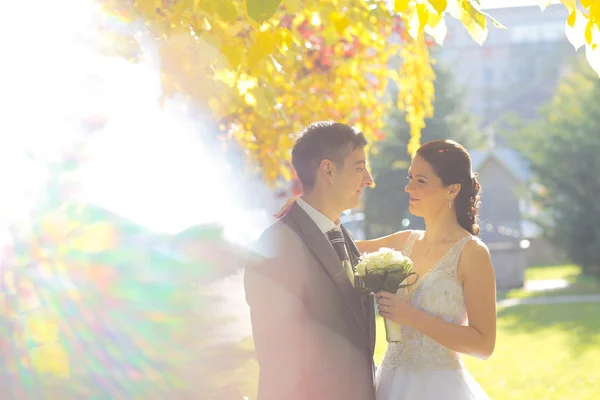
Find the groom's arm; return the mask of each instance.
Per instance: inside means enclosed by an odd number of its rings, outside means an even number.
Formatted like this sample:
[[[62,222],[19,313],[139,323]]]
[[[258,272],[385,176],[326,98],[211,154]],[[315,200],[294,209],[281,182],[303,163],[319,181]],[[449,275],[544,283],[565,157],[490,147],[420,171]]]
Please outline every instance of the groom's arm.
[[[305,280],[303,276],[304,267],[299,262],[298,255],[302,253],[297,249],[301,244],[295,234],[286,225],[278,224],[265,233],[259,240],[258,246],[261,259],[247,268],[245,275],[246,298],[251,310],[251,319],[256,352],[260,368],[259,375],[259,400],[305,399],[305,363],[303,359],[303,333],[306,329],[306,313],[303,297]]]

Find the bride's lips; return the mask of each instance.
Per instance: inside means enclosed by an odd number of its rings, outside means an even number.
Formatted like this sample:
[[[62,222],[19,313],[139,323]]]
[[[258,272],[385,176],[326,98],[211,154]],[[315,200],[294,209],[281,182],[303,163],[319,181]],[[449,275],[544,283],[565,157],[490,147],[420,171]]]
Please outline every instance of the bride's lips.
[[[421,199],[416,199],[411,197],[410,199],[409,197],[409,202],[412,203],[417,202]]]

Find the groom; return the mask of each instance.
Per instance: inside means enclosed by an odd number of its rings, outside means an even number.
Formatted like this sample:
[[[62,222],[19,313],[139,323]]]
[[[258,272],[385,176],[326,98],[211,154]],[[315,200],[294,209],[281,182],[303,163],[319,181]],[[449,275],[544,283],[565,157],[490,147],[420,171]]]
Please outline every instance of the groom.
[[[250,307],[254,341],[260,369],[258,400],[374,400],[373,357],[375,338],[374,304],[372,296],[361,294],[354,288],[353,269],[357,262],[359,253],[350,235],[340,224],[340,217],[343,211],[358,206],[364,187],[372,185],[373,180],[366,167],[365,147],[367,142],[362,132],[350,126],[333,122],[318,122],[310,125],[299,136],[292,150],[292,162],[302,184],[304,194],[290,209],[286,215],[263,233],[257,244],[261,260],[247,268],[245,275],[246,298]]]

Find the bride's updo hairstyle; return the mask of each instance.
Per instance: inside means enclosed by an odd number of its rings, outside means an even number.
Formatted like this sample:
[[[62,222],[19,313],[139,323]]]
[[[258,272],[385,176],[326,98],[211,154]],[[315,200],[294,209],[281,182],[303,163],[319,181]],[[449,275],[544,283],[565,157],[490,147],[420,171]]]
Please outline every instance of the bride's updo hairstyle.
[[[477,179],[471,170],[472,166],[470,156],[464,147],[455,141],[449,140],[435,140],[425,144],[418,149],[416,155],[422,157],[433,169],[444,185],[448,186],[452,184],[460,184],[461,188],[455,200],[454,205],[458,222],[462,227],[473,235],[477,236],[480,230],[477,223],[480,203],[480,185]]]

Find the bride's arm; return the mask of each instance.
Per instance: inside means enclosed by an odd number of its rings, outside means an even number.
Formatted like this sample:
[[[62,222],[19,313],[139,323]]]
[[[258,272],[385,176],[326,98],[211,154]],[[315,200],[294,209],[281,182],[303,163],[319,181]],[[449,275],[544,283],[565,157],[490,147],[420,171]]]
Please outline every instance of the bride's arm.
[[[471,241],[466,245],[460,260],[459,268],[462,272],[463,288],[468,317],[468,326],[452,323],[415,308],[393,295],[381,293],[380,305],[391,306],[393,313],[380,312],[382,316],[412,326],[424,334],[451,350],[483,359],[489,358],[494,350],[496,338],[496,297],[494,273],[488,250],[481,242]]]
[[[361,240],[354,242],[361,253],[373,252],[378,250],[383,247],[391,248],[397,250],[401,250],[403,247],[411,231],[407,230],[408,231],[400,231],[384,237],[368,240]]]

